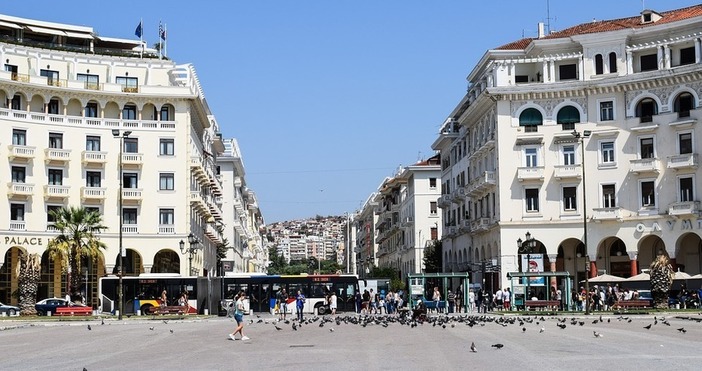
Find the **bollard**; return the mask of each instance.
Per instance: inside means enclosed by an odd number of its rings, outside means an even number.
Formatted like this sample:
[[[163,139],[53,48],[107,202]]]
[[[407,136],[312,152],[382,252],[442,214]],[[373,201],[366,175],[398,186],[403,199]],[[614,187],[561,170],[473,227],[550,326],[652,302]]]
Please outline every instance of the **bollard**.
[[[205,316],[209,315],[209,309],[204,309],[204,314]]]
[[[7,316],[7,313],[6,312],[2,312],[1,314],[0,312],[0,316],[5,317]]]
[[[141,316],[141,310],[137,310],[137,311],[136,315],[139,316]]]
[[[119,317],[119,310],[115,310],[115,316],[118,317]]]
[[[52,315],[52,313],[49,309],[46,313],[47,317],[51,317]]]

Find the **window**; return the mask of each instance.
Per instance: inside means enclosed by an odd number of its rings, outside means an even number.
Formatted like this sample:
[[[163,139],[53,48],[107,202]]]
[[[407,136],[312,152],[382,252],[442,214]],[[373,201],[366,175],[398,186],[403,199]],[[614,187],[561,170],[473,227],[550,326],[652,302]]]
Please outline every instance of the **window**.
[[[26,171],[25,167],[17,166],[12,166],[11,170],[12,174],[12,182],[15,183],[25,183],[26,179]]]
[[[54,99],[51,99],[47,105],[47,113],[50,114],[59,114],[59,104],[58,100]]]
[[[5,64],[4,67],[6,72],[11,72],[11,79],[14,80],[18,80],[18,67],[15,65]]]
[[[437,185],[437,178],[429,178],[429,186],[430,188],[435,189]]]
[[[596,56],[595,54],[595,73],[596,75],[600,75],[604,73],[604,66],[603,57],[601,54],[597,54]]]
[[[525,192],[526,212],[539,212],[539,188],[527,188]]]
[[[679,154],[689,154],[693,153],[692,138],[692,133],[688,132],[686,133],[678,133]]]
[[[577,79],[577,68],[576,64],[568,64],[566,65],[560,65],[559,68],[559,72],[560,80],[572,80]]]
[[[437,203],[435,201],[431,201],[433,202],[430,202],[430,215],[434,215],[433,216],[437,215]]]
[[[641,72],[657,70],[658,68],[658,59],[657,54],[647,54],[649,55],[644,55],[640,56],[640,70]]]
[[[694,201],[694,194],[693,177],[680,177],[679,180],[679,187],[680,195],[679,202],[690,202]]]
[[[641,207],[654,207],[656,203],[655,202],[655,188],[654,181],[640,181],[641,199]]]
[[[174,139],[160,139],[159,152],[160,155],[174,156]]]
[[[174,174],[172,173],[162,173],[160,174],[159,183],[159,189],[162,190],[174,190]]]
[[[655,158],[654,147],[654,138],[650,137],[646,138],[641,138],[640,141],[640,158],[643,159],[651,159]]]
[[[159,224],[162,225],[174,225],[174,209],[170,208],[166,208],[168,209],[159,209]]]
[[[86,136],[86,146],[85,150],[88,151],[100,151],[101,145],[100,147],[101,141],[99,136]]]
[[[527,83],[529,82],[529,78],[528,75],[516,75],[515,78],[515,83]]]
[[[171,121],[170,118],[169,107],[167,106],[163,106],[160,111],[160,121]]]
[[[575,146],[573,145],[565,145],[562,147],[563,155],[563,165],[574,165],[575,163]]]
[[[137,224],[137,209],[135,208],[123,208],[123,224],[128,224],[132,225]]]
[[[122,91],[125,92],[134,92],[132,93],[138,92],[138,79],[133,77],[132,78],[128,77],[124,76],[126,77],[116,77],[116,84],[118,84],[122,86]]]
[[[49,148],[56,149],[62,149],[63,147],[63,134],[61,133],[49,133]]]
[[[612,52],[608,54],[609,59],[609,63],[610,73],[616,73],[617,71],[617,56],[615,52]]]
[[[18,146],[26,146],[26,130],[18,129],[13,129],[12,134],[12,144]]]
[[[60,72],[51,70],[45,69],[40,69],[40,76],[46,77],[47,79],[47,84],[49,85],[56,86],[60,86],[59,77],[59,73]]]
[[[124,141],[124,145],[123,152],[126,153],[138,153],[138,139],[136,138],[124,138],[123,141]]]
[[[536,167],[538,166],[537,157],[537,148],[531,147],[529,147],[524,149],[525,161],[525,167]]]
[[[63,177],[63,170],[59,169],[48,169],[48,184],[51,185],[58,185],[58,186],[62,185]]]
[[[577,187],[573,186],[563,187],[563,211],[573,211],[577,210]]]
[[[688,92],[683,92],[676,97],[674,103],[674,112],[678,112],[678,118],[690,117],[690,111],[695,108],[694,101],[694,97]]]
[[[557,118],[557,124],[562,125],[562,130],[575,130],[575,124],[580,122],[580,113],[576,107],[572,106],[565,106],[558,111]]]
[[[90,213],[95,213],[100,214],[100,210],[99,207],[86,207],[88,206],[84,207],[85,210]]]
[[[534,108],[527,108],[520,114],[519,121],[519,125],[525,127],[525,132],[538,132],[538,126],[543,124],[543,117],[540,111]]]
[[[11,102],[11,109],[16,110],[20,110],[21,108],[21,96],[19,95],[14,95]]]
[[[645,122],[653,122],[653,116],[658,114],[658,109],[656,101],[651,98],[644,98],[637,104],[636,109],[636,117],[640,117],[640,122],[644,123]]]
[[[684,65],[693,64],[695,63],[695,48],[694,46],[692,47],[684,48],[680,49],[680,65]]]
[[[99,77],[98,75],[86,74],[78,73],[77,76],[77,80],[80,81],[84,82],[84,88],[87,89],[95,90],[99,90]]]
[[[606,142],[600,142],[601,160],[602,164],[614,164],[615,162],[614,151],[614,142],[610,141]]]
[[[52,214],[59,212],[61,208],[61,206],[49,205],[47,205],[47,222],[51,225],[56,222],[56,217]]]
[[[123,173],[123,188],[128,188],[133,189],[138,188],[138,174],[136,173],[127,172]]]
[[[90,171],[86,171],[86,187],[101,187],[101,172]]]
[[[615,184],[606,184],[602,186],[602,193],[603,201],[602,206],[605,208],[612,208],[616,207],[615,188]]]
[[[600,121],[610,121],[614,120],[614,102],[612,101],[603,101],[605,102],[600,102],[599,107],[600,105]]]
[[[125,120],[136,120],[137,118],[137,110],[136,106],[132,105],[125,105],[122,111],[122,119]]]
[[[25,219],[25,205],[23,204],[12,203],[10,206],[10,211],[11,215],[10,216],[11,221],[24,221]]]
[[[97,118],[98,116],[98,108],[97,103],[93,102],[90,102],[86,104],[84,116],[87,117],[93,118]]]

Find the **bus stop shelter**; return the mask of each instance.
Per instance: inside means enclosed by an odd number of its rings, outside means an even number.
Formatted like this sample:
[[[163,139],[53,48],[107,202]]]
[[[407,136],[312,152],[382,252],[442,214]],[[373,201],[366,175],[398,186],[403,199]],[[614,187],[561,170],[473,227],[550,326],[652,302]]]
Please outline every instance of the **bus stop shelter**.
[[[562,298],[565,308],[572,308],[572,293],[571,280],[573,277],[570,273],[566,271],[560,272],[507,272],[507,278],[509,279],[513,297],[512,305],[516,307],[524,307],[525,300],[531,300],[528,296],[532,289],[541,288],[545,288],[545,295],[544,300],[551,300],[551,291],[548,282],[551,277],[561,277],[563,283]]]
[[[446,300],[448,296],[448,290],[456,291],[460,286],[462,291],[462,297],[461,306],[467,309],[468,299],[467,291],[469,287],[469,273],[465,272],[447,272],[443,273],[420,273],[408,274],[407,280],[409,293],[408,299],[411,308],[414,305],[417,299],[422,298],[426,300],[431,300],[434,287],[439,287],[442,297],[442,301]]]

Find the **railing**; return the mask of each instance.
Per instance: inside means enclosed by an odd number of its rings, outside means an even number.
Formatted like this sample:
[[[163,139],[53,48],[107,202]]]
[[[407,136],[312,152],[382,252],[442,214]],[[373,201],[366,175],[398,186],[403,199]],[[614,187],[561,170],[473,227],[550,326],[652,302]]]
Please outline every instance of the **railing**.
[[[142,189],[127,188],[123,188],[122,193],[122,198],[125,200],[141,200],[142,198]]]
[[[122,164],[125,165],[139,165],[143,164],[143,154],[139,153],[123,153],[122,158]]]
[[[24,146],[18,145],[10,145],[10,157],[15,158],[35,158],[35,147]]]
[[[668,214],[671,215],[688,215],[697,214],[700,210],[700,201],[688,201],[686,202],[679,202],[673,203],[669,205]]]
[[[646,158],[644,159],[636,159],[630,160],[630,172],[636,173],[645,172],[659,172],[659,163],[658,159],[654,158]]]
[[[71,150],[67,149],[66,149],[47,148],[49,149],[45,149],[45,155],[47,160],[56,161],[68,161],[70,157]]]
[[[593,219],[598,220],[617,220],[621,219],[621,208],[617,207],[612,207],[608,208],[593,208]]]
[[[175,226],[173,225],[160,225],[158,231],[159,234],[175,234]]]
[[[137,120],[124,120],[116,118],[101,118],[48,114],[41,112],[29,112],[21,110],[14,110],[6,108],[0,108],[0,116],[21,120],[25,120],[40,123],[50,123],[74,126],[97,127],[141,129],[152,129],[167,130],[171,131],[175,129],[175,121]]]
[[[82,162],[87,163],[105,163],[107,160],[107,153],[105,152],[93,151],[83,151],[82,154]]]
[[[558,165],[554,166],[554,177],[558,179],[571,178],[581,178],[581,164],[575,164],[573,165]]]
[[[10,221],[9,229],[12,230],[21,231],[25,231],[26,229],[26,222],[24,221]]]
[[[83,187],[81,190],[83,200],[84,199],[104,199],[106,196],[106,188],[100,187]]]
[[[681,154],[668,157],[668,168],[672,168],[676,169],[683,168],[698,167],[698,153],[690,153],[688,154]]]
[[[68,197],[70,189],[70,186],[56,185],[46,185],[45,188],[45,195],[49,197]]]
[[[34,184],[21,183],[11,182],[10,184],[9,182],[10,194],[29,196],[33,194],[34,188]]]
[[[518,181],[531,180],[540,180],[544,178],[544,167],[543,166],[539,167],[518,167]]]
[[[123,224],[122,227],[122,231],[123,233],[134,234],[138,233],[138,225],[136,224]]]

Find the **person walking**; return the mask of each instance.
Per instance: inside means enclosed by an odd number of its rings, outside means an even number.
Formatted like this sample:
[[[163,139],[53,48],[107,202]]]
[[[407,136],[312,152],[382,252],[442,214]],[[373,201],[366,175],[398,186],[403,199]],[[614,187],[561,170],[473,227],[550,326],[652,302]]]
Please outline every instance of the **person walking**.
[[[284,320],[286,319],[287,308],[287,304],[288,296],[286,292],[285,288],[281,288],[278,292],[276,296],[276,300],[277,302],[279,319]]]
[[[453,313],[456,301],[456,296],[449,288],[447,296],[448,306],[448,313]]]
[[[303,312],[304,306],[306,299],[304,295],[300,290],[297,291],[296,302],[297,316],[299,321],[302,322],[303,320]]]
[[[472,290],[474,289],[469,289],[468,298],[468,313],[472,313],[474,311],[475,307],[476,296],[474,291]]]
[[[435,310],[439,313],[441,312],[440,308],[441,294],[438,287],[434,287],[434,289],[432,297],[432,301],[433,301],[435,306]]]
[[[236,299],[235,308],[235,312],[234,317],[237,323],[237,326],[234,332],[229,335],[230,340],[237,340],[236,335],[238,332],[241,336],[242,341],[250,340],[251,339],[243,334],[244,320],[243,322],[244,308],[243,300],[244,298],[244,292],[240,291],[237,295]]]
[[[331,315],[335,315],[336,314],[337,306],[337,298],[336,293],[332,291],[330,296],[329,299],[329,306],[331,313]]]

